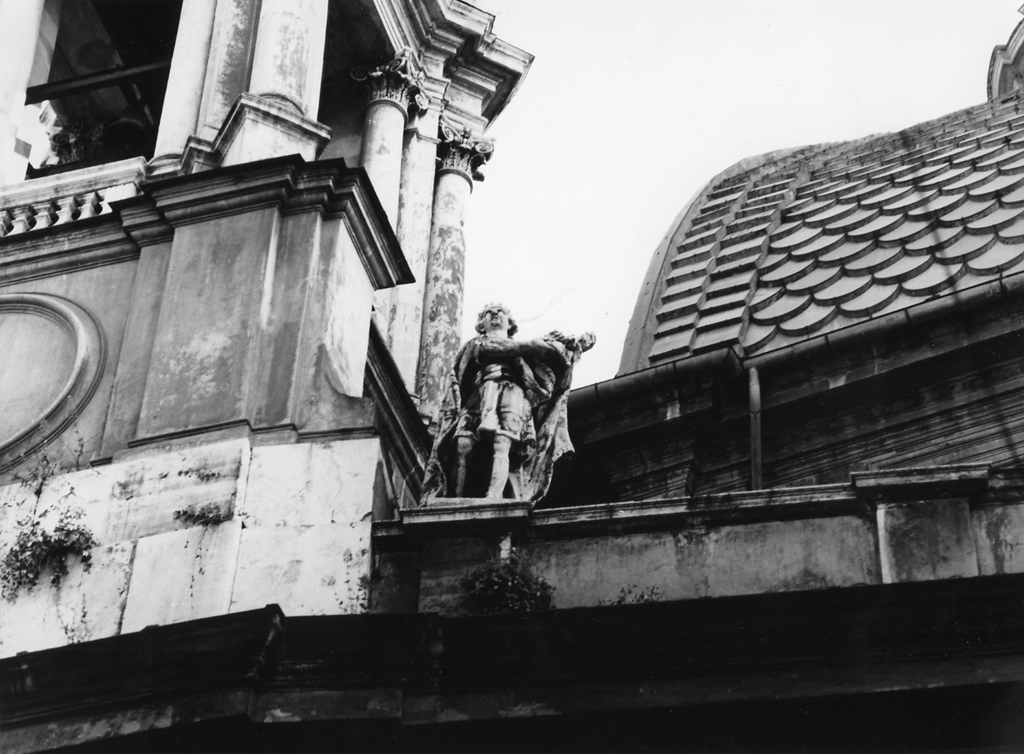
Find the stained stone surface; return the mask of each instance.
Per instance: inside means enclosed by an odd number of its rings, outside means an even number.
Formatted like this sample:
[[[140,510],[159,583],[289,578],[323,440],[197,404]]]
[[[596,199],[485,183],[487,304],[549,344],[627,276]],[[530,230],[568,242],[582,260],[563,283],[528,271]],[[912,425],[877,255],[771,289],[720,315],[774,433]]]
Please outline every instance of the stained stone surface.
[[[974,511],[972,516],[975,540],[977,544],[978,568],[980,575],[988,575],[1024,572],[1024,505],[1007,505],[980,508]]]
[[[122,628],[122,632],[138,631],[149,625],[161,625],[224,614],[229,611],[232,584],[237,561],[241,528],[241,521],[230,521],[214,526],[200,526],[147,537],[138,541]]]
[[[248,526],[292,526],[342,523],[364,519],[368,528],[377,475],[377,468],[381,460],[379,439],[368,438],[331,443],[310,443],[257,447],[253,449],[246,498],[240,514]]]
[[[882,582],[877,561],[877,544],[872,525],[854,517],[830,518],[635,534],[628,536],[585,538],[573,541],[538,542],[526,548],[534,568],[555,587],[554,602],[561,609],[615,601],[626,588],[634,596],[655,588],[659,599],[672,600],[826,588]]]
[[[879,552],[883,579],[885,583],[979,576],[979,561],[969,505],[966,500],[952,499],[880,506],[877,511],[879,538]]]
[[[108,543],[135,539],[180,528],[185,524],[174,515],[178,512],[214,507],[229,519],[237,500],[243,496],[248,469],[250,448],[245,439],[150,455],[130,461],[73,472],[56,477],[45,486],[39,501],[42,509],[58,510],[66,506],[79,507],[84,513],[83,523],[87,524],[101,542]]]
[[[272,601],[280,606],[286,615],[332,615],[365,611],[369,596],[370,521],[346,523],[293,527],[249,527],[243,530],[239,549],[237,570],[232,592],[231,613],[260,608]]]

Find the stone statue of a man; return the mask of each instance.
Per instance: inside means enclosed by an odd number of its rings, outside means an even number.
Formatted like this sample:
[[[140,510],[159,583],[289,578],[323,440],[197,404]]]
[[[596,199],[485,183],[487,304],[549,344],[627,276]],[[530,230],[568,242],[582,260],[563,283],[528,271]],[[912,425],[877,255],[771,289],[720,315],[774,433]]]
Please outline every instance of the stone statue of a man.
[[[479,313],[476,329],[479,335],[465,344],[456,357],[442,404],[439,427],[425,476],[423,497],[505,497],[510,485],[513,498],[535,502],[547,492],[555,460],[572,449],[566,425],[566,403],[574,362],[596,342],[592,332],[573,339],[555,331],[537,340],[519,341],[512,339],[518,329],[506,306],[491,303]]]

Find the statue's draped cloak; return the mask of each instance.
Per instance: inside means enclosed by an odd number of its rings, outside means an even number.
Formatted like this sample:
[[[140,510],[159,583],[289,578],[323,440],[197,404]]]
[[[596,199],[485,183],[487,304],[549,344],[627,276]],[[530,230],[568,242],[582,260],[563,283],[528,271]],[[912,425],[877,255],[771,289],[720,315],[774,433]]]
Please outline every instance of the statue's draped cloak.
[[[568,347],[551,336],[536,340],[519,342],[509,338],[480,336],[469,341],[460,349],[450,373],[440,412],[438,429],[425,472],[422,499],[452,496],[451,477],[456,459],[455,433],[463,408],[464,400],[476,387],[477,373],[481,364],[499,362],[508,365],[512,379],[522,387],[530,404],[536,435],[536,444],[530,448],[515,443],[510,453],[509,478],[517,499],[536,503],[548,492],[556,460],[573,449],[567,426],[567,402],[573,366],[582,352],[578,348]]]

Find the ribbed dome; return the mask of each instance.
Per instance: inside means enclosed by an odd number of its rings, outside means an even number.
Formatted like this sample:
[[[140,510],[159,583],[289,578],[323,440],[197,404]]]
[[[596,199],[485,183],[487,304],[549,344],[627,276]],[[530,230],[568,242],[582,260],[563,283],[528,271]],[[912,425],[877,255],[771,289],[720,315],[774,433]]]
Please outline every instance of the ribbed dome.
[[[1015,93],[893,134],[772,153],[740,163],[714,178],[685,209],[654,256],[631,322],[619,372],[624,373],[729,346],[746,355],[768,352],[843,329],[863,327],[874,319],[928,302],[952,308],[970,289],[1024,272],[1024,115],[1021,96]]]

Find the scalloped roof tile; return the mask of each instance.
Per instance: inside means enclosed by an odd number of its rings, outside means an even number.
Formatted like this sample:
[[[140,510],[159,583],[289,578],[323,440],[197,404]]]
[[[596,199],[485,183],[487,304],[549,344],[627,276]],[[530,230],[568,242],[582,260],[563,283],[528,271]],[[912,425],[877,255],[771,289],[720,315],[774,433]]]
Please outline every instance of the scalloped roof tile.
[[[821,145],[772,154],[712,187],[689,208],[656,275],[661,279],[644,321],[655,334],[636,364],[622,364],[625,371],[731,345],[753,355],[941,297],[952,301],[961,291],[1024,268],[1024,101],[1014,94],[906,130],[847,143]]]

